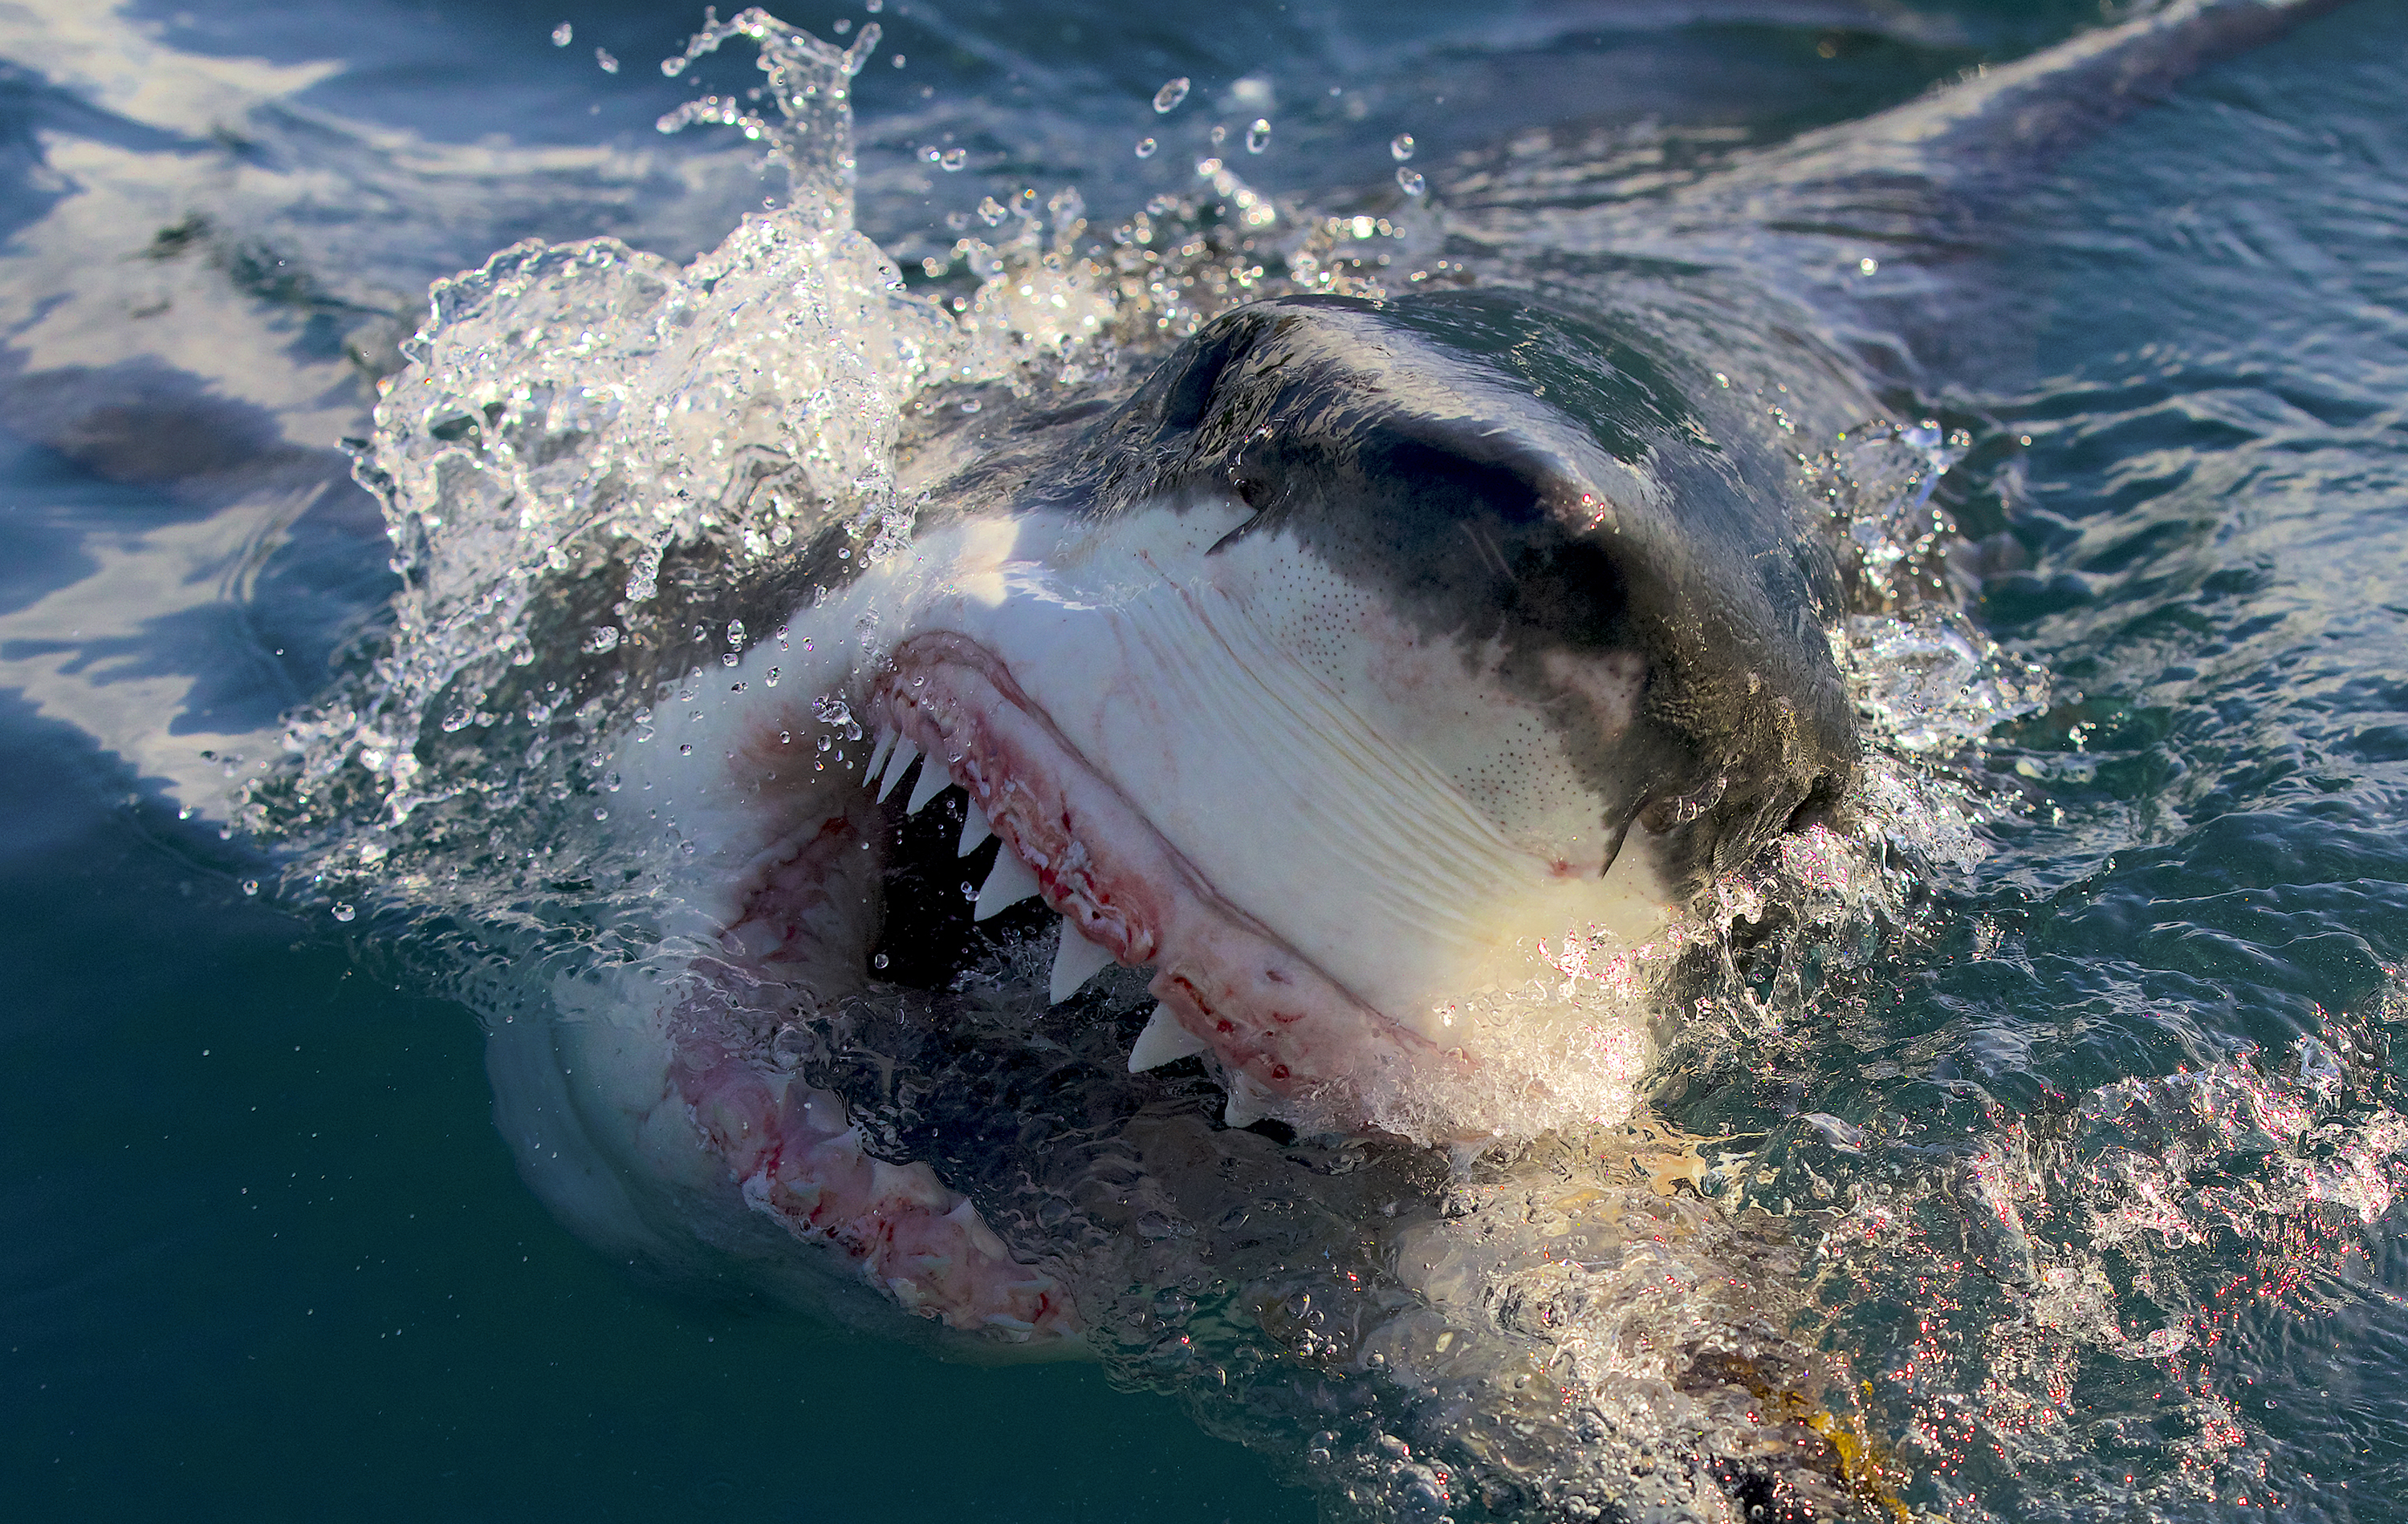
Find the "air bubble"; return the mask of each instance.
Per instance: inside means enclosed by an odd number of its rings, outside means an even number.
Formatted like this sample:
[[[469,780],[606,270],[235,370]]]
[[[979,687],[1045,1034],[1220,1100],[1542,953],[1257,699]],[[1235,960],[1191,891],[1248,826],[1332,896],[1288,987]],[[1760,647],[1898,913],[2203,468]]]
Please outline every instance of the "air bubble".
[[[1188,95],[1192,82],[1186,76],[1169,79],[1158,89],[1153,99],[1153,107],[1159,114],[1166,114],[1177,107]]]
[[[1389,147],[1393,158],[1400,164],[1410,160],[1413,155],[1416,146],[1415,138],[1409,133],[1398,134],[1391,141]]]
[[[622,640],[621,633],[615,626],[602,625],[595,628],[588,634],[581,645],[581,649],[588,654],[604,654],[615,649]]]
[[[574,33],[572,23],[564,21],[556,26],[551,34],[551,39],[553,46],[564,49],[574,41]]]
[[[257,879],[244,879],[240,886],[242,893],[247,896],[256,896],[260,891],[261,885]]]
[[[616,75],[620,70],[620,63],[614,56],[605,50],[598,48],[595,50],[597,65],[606,73]]]
[[[602,806],[596,806],[593,811],[593,817],[597,822],[608,820],[609,814],[609,808]]]
[[[1211,145],[1217,148],[1226,142],[1227,135],[1227,129],[1226,124],[1216,123],[1211,131],[1210,139]]]
[[[1406,195],[1420,198],[1426,192],[1426,180],[1422,174],[1404,167],[1399,167],[1396,175],[1397,182]]]
[[[615,770],[606,775],[603,783],[606,791],[614,792],[618,791],[624,787],[624,780],[621,774]]]
[[[1248,153],[1259,154],[1265,151],[1270,140],[1271,127],[1268,120],[1258,118],[1248,128],[1245,143]]]
[[[1157,151],[1158,144],[1153,136],[1147,136],[1139,140],[1135,147],[1135,156],[1140,159],[1150,158]]]
[[[354,906],[347,902],[337,902],[332,907],[333,918],[338,922],[348,923],[355,919],[356,912]]]
[[[1007,214],[1006,208],[992,196],[987,196],[981,201],[975,209],[980,219],[991,226],[999,224]]]
[[[873,956],[872,962],[874,968],[883,971],[889,964],[889,956],[882,952]]]
[[[807,1056],[810,1045],[808,1033],[795,1024],[781,1026],[770,1044],[771,1059],[782,1069],[792,1070],[799,1065]]]
[[[966,168],[968,156],[965,149],[955,148],[943,152],[939,161],[941,168],[947,172],[958,172]]]

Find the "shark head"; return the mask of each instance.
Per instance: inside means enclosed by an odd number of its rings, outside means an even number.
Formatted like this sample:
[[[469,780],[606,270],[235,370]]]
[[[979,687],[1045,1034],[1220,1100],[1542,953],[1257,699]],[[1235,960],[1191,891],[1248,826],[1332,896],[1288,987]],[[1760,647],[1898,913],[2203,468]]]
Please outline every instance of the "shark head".
[[[1598,320],[1491,292],[1373,302],[1316,296],[1261,303],[1209,324],[1119,406],[1048,440],[1035,469],[977,467],[934,493],[909,548],[857,574],[793,622],[817,634],[818,676],[878,737],[843,805],[827,803],[835,774],[792,771],[793,701],[730,690],[734,743],[707,752],[719,813],[756,822],[714,861],[740,870],[714,913],[746,948],[829,982],[857,970],[876,920],[865,812],[873,794],[914,813],[952,785],[968,794],[962,853],[999,837],[979,913],[1037,894],[1064,919],[1055,999],[1110,962],[1151,968],[1159,1009],[1131,1055],[1133,1068],[1209,1052],[1231,1084],[1231,1114],[1395,1126],[1402,1111],[1371,1099],[1490,1061],[1455,1015],[1465,997],[1548,976],[1550,947],[1646,940],[1707,876],[1830,810],[1848,787],[1857,742],[1825,634],[1836,601],[1830,559],[1743,399]],[[1440,1102],[1401,1130],[1440,1137],[1452,1128]]]

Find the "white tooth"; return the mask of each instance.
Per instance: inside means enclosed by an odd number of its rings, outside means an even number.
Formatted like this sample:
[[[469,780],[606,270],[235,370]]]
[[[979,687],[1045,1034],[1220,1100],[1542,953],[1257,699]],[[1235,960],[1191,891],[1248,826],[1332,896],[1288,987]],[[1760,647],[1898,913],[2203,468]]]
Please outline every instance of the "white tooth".
[[[972,798],[968,803],[957,849],[957,858],[967,856],[993,835],[991,825],[976,800]]]
[[[1040,891],[1041,886],[1036,875],[1008,847],[998,849],[995,864],[975,901],[973,921],[982,921]]]
[[[1206,1051],[1210,1045],[1190,1033],[1166,1006],[1158,1004],[1149,1021],[1133,1045],[1128,1061],[1128,1069],[1131,1074],[1141,1073]]]
[[[1108,949],[1085,939],[1066,919],[1061,924],[1059,944],[1051,976],[1049,1002],[1057,1004],[1070,998],[1095,976],[1116,961]]]
[[[1225,1114],[1225,1124],[1232,1129],[1243,1128],[1272,1115],[1276,1098],[1266,1089],[1242,1073],[1231,1075]]]
[[[888,797],[900,778],[918,756],[918,748],[909,738],[898,736],[895,749],[891,754],[880,780],[877,796],[882,802]]]
[[[932,755],[923,762],[920,777],[906,805],[906,815],[915,815],[939,793],[953,784],[949,771]]]
[[[898,733],[881,730],[879,734],[875,748],[865,765],[864,776],[866,784],[874,784],[878,779],[884,762],[896,742]]]

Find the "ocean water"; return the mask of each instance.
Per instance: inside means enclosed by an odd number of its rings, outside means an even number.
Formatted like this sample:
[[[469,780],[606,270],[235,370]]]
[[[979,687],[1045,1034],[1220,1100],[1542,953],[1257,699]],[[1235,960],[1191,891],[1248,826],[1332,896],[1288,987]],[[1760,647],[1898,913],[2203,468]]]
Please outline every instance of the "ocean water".
[[[16,7],[0,15],[0,882],[11,976],[0,1003],[0,1489],[12,1517],[615,1517],[739,1510],[779,1518],[1300,1519],[1346,1505],[1307,1461],[1308,1431],[1214,1439],[1186,1388],[1091,1364],[981,1365],[796,1316],[713,1274],[645,1275],[591,1251],[546,1214],[492,1120],[479,1004],[429,970],[445,935],[358,873],[357,836],[230,830],[287,732],[391,641],[395,551],[347,455],[436,282],[517,240],[609,236],[684,262],[792,191],[734,132],[655,130],[664,112],[754,78],[736,46],[665,77],[701,18],[666,7]],[[2019,182],[1935,259],[1862,242],[1871,264],[1767,273],[1927,356],[1884,400],[1963,438],[1937,500],[1994,553],[1970,626],[2040,678],[1971,748],[1922,744],[1914,641],[1869,627],[1854,648],[1904,776],[1965,793],[1976,851],[1923,850],[1895,903],[1672,1046],[1652,1096],[1667,1119],[1747,1156],[1728,1175],[1814,1244],[1813,1337],[1848,1354],[1908,1504],[1947,1517],[2393,1519],[2408,1451],[2408,1270],[2391,1246],[2407,1175],[2408,835],[2408,12],[2363,0],[2195,76]],[[2096,5],[1277,5],[1185,9],[889,2],[782,12],[839,44],[882,30],[853,86],[857,225],[923,292],[974,292],[977,251],[1022,191],[1077,190],[1099,230],[1197,192],[1197,159],[1219,156],[1284,219],[1440,218],[1398,260],[1449,256],[1588,279],[1684,178],[1878,112],[2101,22]],[[1770,265],[1799,247],[1770,235],[1722,247]]]

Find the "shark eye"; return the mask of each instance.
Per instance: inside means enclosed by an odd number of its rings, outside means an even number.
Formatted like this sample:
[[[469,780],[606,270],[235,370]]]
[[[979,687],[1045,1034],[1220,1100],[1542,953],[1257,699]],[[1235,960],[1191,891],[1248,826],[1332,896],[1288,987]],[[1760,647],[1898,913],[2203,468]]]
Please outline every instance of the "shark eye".
[[[1190,431],[1203,425],[1214,392],[1225,372],[1251,349],[1266,326],[1256,315],[1241,313],[1221,321],[1198,339],[1177,373],[1168,378],[1161,403],[1163,424],[1174,429]]]

